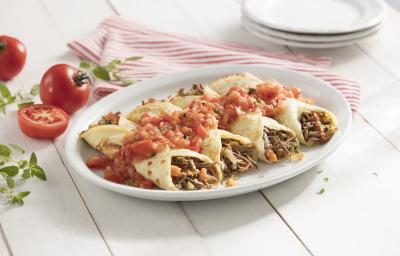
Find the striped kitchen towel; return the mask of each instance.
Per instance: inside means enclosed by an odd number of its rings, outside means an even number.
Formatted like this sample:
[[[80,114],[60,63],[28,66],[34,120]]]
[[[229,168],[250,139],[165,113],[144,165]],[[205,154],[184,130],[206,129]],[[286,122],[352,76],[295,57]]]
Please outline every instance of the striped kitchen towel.
[[[327,71],[331,64],[330,57],[318,57],[302,54],[283,52],[270,52],[258,47],[251,46],[230,42],[218,42],[181,35],[160,32],[135,23],[129,22],[117,16],[105,20],[91,33],[87,36],[68,44],[69,48],[80,57],[99,65],[105,65],[114,59],[124,59],[130,56],[142,56],[143,58],[135,62],[128,62],[121,65],[121,76],[127,80],[143,80],[160,75],[209,65],[224,64],[258,64],[289,69],[309,73],[326,81],[339,90],[348,101],[353,111],[357,111],[360,103],[360,88],[357,82],[338,76]],[[98,99],[107,95],[121,88],[123,84],[119,81],[105,82],[97,79],[94,86],[94,96]]]

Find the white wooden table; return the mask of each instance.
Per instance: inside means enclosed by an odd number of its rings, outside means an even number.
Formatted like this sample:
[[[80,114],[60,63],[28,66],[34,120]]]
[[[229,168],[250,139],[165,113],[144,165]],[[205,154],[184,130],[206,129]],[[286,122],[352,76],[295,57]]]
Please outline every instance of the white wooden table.
[[[21,75],[8,85],[16,91],[21,85],[28,87],[39,82],[44,71],[53,64],[63,62],[77,65],[79,60],[68,51],[66,43],[92,30],[100,21],[111,15],[118,15],[169,32],[176,32],[218,40],[229,40],[252,44],[279,51],[305,51],[313,54],[333,57],[334,62],[333,71],[361,82],[363,92],[361,112],[354,115],[352,128],[345,142],[322,164],[299,176],[270,188],[238,197],[200,202],[171,203],[141,200],[127,197],[102,189],[85,181],[72,170],[68,170],[64,164],[64,136],[54,141],[40,141],[27,138],[18,130],[15,110],[0,119],[0,144],[9,142],[24,145],[28,150],[37,152],[40,163],[47,172],[48,182],[33,182],[26,186],[32,191],[24,207],[0,208],[0,255],[117,255],[349,255],[400,255],[400,12],[388,7],[384,28],[378,35],[356,45],[330,50],[305,50],[286,47],[264,42],[248,34],[240,25],[240,1],[228,0],[176,0],[172,1],[154,0],[71,0],[67,1],[55,0],[3,0],[0,9],[0,33],[18,37],[27,45],[29,53],[27,64]],[[322,188],[327,190],[322,196],[315,193]],[[324,182],[324,177],[329,177],[329,182]]]

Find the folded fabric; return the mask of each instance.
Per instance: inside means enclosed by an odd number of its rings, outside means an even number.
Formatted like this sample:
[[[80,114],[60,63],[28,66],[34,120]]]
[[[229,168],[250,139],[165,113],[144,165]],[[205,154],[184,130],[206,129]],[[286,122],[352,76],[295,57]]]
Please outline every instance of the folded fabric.
[[[216,42],[182,35],[170,34],[157,31],[135,23],[129,22],[116,15],[105,20],[90,34],[68,44],[69,48],[80,57],[99,65],[105,65],[115,59],[124,59],[130,56],[143,56],[139,61],[125,63],[120,66],[120,75],[126,80],[143,80],[164,74],[210,65],[225,64],[256,64],[289,69],[309,73],[327,82],[339,90],[348,101],[353,111],[357,111],[360,103],[360,88],[358,83],[331,73],[327,71],[331,64],[330,57],[317,57],[309,55],[286,52],[271,52],[261,48],[230,42]],[[97,79],[94,85],[94,95],[97,100],[125,86],[121,81],[105,81]]]

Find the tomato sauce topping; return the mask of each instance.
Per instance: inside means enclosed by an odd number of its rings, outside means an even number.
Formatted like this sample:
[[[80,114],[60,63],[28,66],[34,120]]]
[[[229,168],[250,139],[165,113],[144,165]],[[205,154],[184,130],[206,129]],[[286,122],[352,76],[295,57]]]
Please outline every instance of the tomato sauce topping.
[[[138,122],[139,128],[124,139],[124,144],[121,150],[123,155],[128,159],[132,161],[150,157],[154,154],[161,151],[167,144],[171,148],[188,148],[199,153],[202,140],[207,137],[209,128],[217,128],[217,121],[214,113],[209,110],[206,105],[200,102],[192,102],[192,107],[179,112],[174,112],[169,115],[165,115],[157,116],[145,113]]]
[[[257,99],[247,93],[246,89],[241,87],[232,87],[226,95],[220,97],[219,100],[220,110],[218,118],[219,122],[219,128],[224,129],[228,129],[230,124],[238,118],[242,114],[249,112],[254,112],[263,108],[263,106],[257,102]]]
[[[263,115],[270,117],[275,117],[280,114],[283,110],[283,104],[286,99],[290,98],[294,98],[307,103],[313,103],[313,100],[309,98],[305,98],[301,97],[301,89],[294,86],[289,88],[281,85],[277,80],[271,80],[257,86],[256,89],[250,89],[248,93],[258,99],[264,101],[262,102],[263,108],[262,106]]]

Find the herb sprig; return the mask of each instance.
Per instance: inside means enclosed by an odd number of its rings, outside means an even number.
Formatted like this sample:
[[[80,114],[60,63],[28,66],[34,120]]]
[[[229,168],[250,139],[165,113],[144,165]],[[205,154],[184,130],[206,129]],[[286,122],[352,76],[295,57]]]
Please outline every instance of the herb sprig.
[[[0,83],[0,113],[4,114],[5,116],[7,107],[8,106],[15,103],[17,103],[17,108],[21,108],[25,106],[34,104],[33,97],[39,94],[39,84],[35,84],[31,89],[29,93],[24,92],[20,90],[16,94],[12,94],[6,85],[2,83]]]
[[[46,175],[43,169],[38,165],[38,161],[35,152],[31,153],[29,160],[24,159],[22,158],[16,159],[13,157],[13,153],[16,152],[22,155],[27,151],[21,146],[16,144],[7,144],[9,145],[0,144],[0,175],[3,179],[4,183],[0,185],[0,194],[12,205],[18,205],[22,206],[24,203],[24,198],[30,194],[30,191],[15,192],[15,186],[18,181],[25,182],[31,178],[35,177],[43,181],[46,181]]]
[[[91,62],[85,61],[81,61],[80,68],[86,70],[90,70],[95,77],[105,81],[111,81],[113,80],[122,82],[126,86],[132,85],[138,81],[132,80],[122,77],[121,72],[120,66],[128,63],[129,62],[137,61],[143,58],[139,56],[133,56],[122,60],[120,59],[115,59],[111,61],[111,62],[104,66],[97,65]]]

